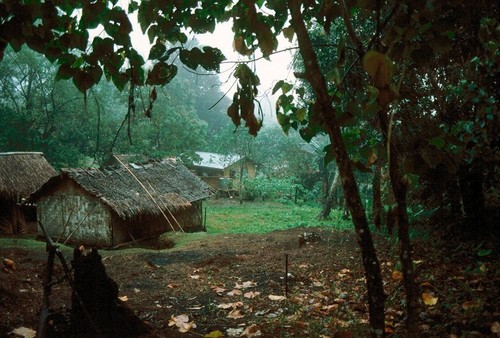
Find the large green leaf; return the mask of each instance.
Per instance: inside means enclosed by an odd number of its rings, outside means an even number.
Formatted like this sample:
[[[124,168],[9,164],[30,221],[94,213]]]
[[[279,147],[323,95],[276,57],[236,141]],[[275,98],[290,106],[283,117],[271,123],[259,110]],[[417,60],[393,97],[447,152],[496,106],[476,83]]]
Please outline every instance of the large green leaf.
[[[202,51],[197,47],[195,47],[190,50],[184,49],[180,51],[179,55],[181,62],[191,69],[196,70],[202,61],[203,55]]]
[[[97,28],[102,21],[109,12],[109,9],[104,1],[88,2],[83,2],[82,14],[79,25],[81,29],[93,29]]]
[[[73,82],[77,88],[80,92],[85,92],[89,89],[96,83],[95,78],[93,74],[91,69],[78,69],[73,77]]]
[[[203,50],[203,55],[199,63],[205,70],[219,72],[220,70],[220,63],[227,59],[218,48],[208,47],[210,46],[206,46],[202,48]]]
[[[168,83],[176,76],[177,72],[177,66],[169,64],[162,62],[158,62],[149,73],[146,82],[149,85],[164,85]]]
[[[156,59],[161,59],[163,55],[164,55],[166,51],[166,47],[165,44],[162,43],[158,41],[157,40],[156,44],[151,47],[148,58],[149,60]]]

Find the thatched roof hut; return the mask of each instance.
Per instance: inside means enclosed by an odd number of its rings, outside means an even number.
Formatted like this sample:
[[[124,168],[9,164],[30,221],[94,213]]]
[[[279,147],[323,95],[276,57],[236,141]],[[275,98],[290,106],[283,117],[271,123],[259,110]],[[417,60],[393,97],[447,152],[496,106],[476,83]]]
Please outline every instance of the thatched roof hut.
[[[44,184],[48,179],[57,174],[54,168],[48,162],[45,158],[42,152],[6,152],[0,154],[0,198],[18,202],[23,198],[28,196]]]
[[[161,162],[149,161],[136,164],[130,163],[123,166],[114,166],[97,169],[63,169],[59,178],[55,177],[53,181],[60,180],[64,175],[72,179],[85,190],[100,199],[111,208],[122,218],[130,218],[140,214],[160,215],[162,210],[166,212],[167,208],[172,211],[189,207],[192,202],[204,199],[210,196],[211,192],[210,188],[197,177],[192,174],[181,164],[174,160],[165,160]],[[48,182],[48,186],[54,182]]]
[[[25,232],[30,230],[26,221],[25,213],[35,212],[27,207],[23,208],[20,204],[23,198],[27,197],[36,190],[51,177],[57,174],[54,168],[50,165],[41,152],[8,152],[4,153],[0,153],[0,234],[4,234],[11,235]]]
[[[71,240],[100,246],[113,246],[133,239],[152,237],[169,230],[201,230],[202,225],[201,210],[201,201],[212,195],[212,189],[176,160],[168,159],[160,162],[151,160],[139,163],[131,163],[118,166],[111,166],[98,169],[63,169],[60,175],[52,178],[37,191],[33,196],[37,201],[39,219],[51,235],[65,238],[72,236]]]

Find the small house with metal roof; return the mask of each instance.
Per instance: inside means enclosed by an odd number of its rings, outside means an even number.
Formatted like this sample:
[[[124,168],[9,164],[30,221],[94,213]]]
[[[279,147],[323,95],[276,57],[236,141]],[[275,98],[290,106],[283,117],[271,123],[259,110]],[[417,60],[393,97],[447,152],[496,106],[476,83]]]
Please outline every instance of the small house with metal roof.
[[[216,190],[221,191],[235,190],[241,178],[246,177],[252,178],[256,176],[256,163],[247,157],[235,154],[224,155],[216,153],[197,151],[196,153],[200,159],[193,162],[193,169],[195,173]]]

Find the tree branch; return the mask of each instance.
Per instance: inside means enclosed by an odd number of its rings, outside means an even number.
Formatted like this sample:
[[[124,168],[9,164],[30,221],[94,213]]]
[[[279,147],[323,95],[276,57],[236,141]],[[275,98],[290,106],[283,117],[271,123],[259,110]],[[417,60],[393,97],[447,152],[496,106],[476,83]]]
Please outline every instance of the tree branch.
[[[93,156],[93,163],[95,164],[96,162],[97,156],[100,146],[100,141],[101,111],[101,107],[98,99],[93,88],[90,91],[94,98],[95,104],[96,102],[97,112],[97,126],[96,143],[96,147]]]
[[[378,39],[382,32],[393,17],[397,12],[401,4],[401,1],[397,1],[390,13],[386,18],[383,23],[379,25],[380,16],[379,18],[380,13],[377,14],[377,30],[373,37],[371,39],[368,45],[367,49],[370,50],[373,46],[373,45]]]
[[[356,34],[351,22],[345,1],[346,0],[342,0],[342,7],[343,17],[347,30],[348,33],[351,39],[355,45],[357,49],[358,55],[362,56],[365,52],[363,45],[361,41]]]

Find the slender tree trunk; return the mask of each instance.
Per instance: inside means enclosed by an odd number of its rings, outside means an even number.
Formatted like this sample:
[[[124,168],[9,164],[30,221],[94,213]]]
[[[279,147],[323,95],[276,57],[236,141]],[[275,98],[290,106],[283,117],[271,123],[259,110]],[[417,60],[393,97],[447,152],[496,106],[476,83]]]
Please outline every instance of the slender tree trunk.
[[[454,177],[450,181],[445,188],[445,194],[446,198],[445,201],[449,202],[450,206],[451,215],[458,220],[464,215],[463,208],[458,178]]]
[[[336,194],[336,188],[338,184],[339,180],[339,172],[340,171],[336,170],[334,177],[330,186],[328,190],[327,194],[322,210],[318,215],[317,218],[320,220],[325,220],[329,218],[329,215],[333,206],[334,202],[335,192]]]
[[[242,164],[240,165],[239,176],[239,181],[238,185],[239,185],[238,189],[239,193],[239,204],[243,204],[243,190],[242,192],[243,186],[243,176],[244,170],[246,166],[246,154],[243,158]]]
[[[373,197],[372,212],[373,222],[378,230],[382,229],[381,228],[382,211],[383,205],[382,206],[381,182],[381,162],[379,158],[375,165],[374,169],[374,173],[372,183],[372,199]]]
[[[412,248],[409,233],[409,223],[407,211],[407,199],[406,201],[408,183],[401,170],[399,153],[396,148],[394,138],[389,136],[389,119],[387,109],[381,109],[378,113],[380,124],[384,138],[384,141],[387,146],[391,184],[396,204],[396,215],[398,227],[398,235],[400,246],[400,259],[403,270],[403,280],[406,292],[407,312],[406,325],[408,337],[418,337],[418,297],[415,272],[413,267],[412,252]]]
[[[357,236],[357,242],[360,247],[364,267],[367,286],[370,318],[370,331],[372,337],[384,337],[384,305],[385,297],[379,263],[373,243],[364,208],[362,204],[357,185],[344,141],[342,137],[340,127],[336,121],[335,114],[325,80],[321,71],[301,13],[301,0],[288,0],[293,26],[297,35],[301,55],[304,61],[306,78],[311,85],[316,96],[317,114],[316,118],[322,121],[329,136],[342,184],[347,204],[351,213]]]
[[[467,232],[477,234],[484,230],[484,225],[485,205],[483,189],[483,166],[480,160],[475,160],[470,164],[462,167],[459,172],[459,186],[463,207],[465,214],[465,222],[462,229]]]

